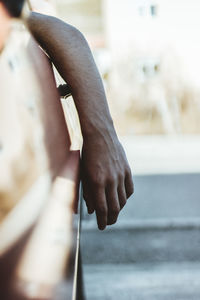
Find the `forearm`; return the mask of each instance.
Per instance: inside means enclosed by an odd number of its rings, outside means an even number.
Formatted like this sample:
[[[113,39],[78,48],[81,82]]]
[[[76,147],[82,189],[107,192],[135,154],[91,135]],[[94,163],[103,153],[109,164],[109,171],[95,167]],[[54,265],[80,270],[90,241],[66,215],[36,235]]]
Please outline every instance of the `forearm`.
[[[83,188],[83,193],[88,209],[88,213],[96,212],[99,229],[103,229],[108,225],[114,224],[120,211],[126,203],[127,198],[133,193],[133,185],[131,172],[123,149],[117,137],[110,114],[102,82],[88,45],[82,34],[75,28],[55,18],[38,14],[32,14],[28,22],[30,30],[38,42],[46,51],[50,57],[58,71],[65,81],[70,85],[79,116],[83,137],[83,144],[81,162],[81,169]]]
[[[115,133],[111,117],[109,111],[103,85],[92,55],[88,45],[82,34],[75,28],[55,18],[34,13],[33,13],[29,19],[28,24],[30,30],[38,42],[47,52],[61,76],[70,85],[80,119],[83,136],[85,138],[92,135],[101,135],[108,134],[115,135]]]

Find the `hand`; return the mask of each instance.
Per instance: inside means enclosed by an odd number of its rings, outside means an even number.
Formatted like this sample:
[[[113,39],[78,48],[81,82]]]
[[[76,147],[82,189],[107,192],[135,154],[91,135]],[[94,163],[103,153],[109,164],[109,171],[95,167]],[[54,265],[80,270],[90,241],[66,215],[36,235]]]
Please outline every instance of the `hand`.
[[[95,210],[97,219],[98,226],[100,230],[104,230],[107,224],[108,225],[114,224],[117,220],[120,210],[125,206],[128,197],[129,198],[134,190],[131,172],[126,157],[125,153],[116,135],[103,135],[100,137],[90,137],[84,140],[82,155],[81,171],[83,187],[83,195],[88,209],[88,213],[92,214]]]

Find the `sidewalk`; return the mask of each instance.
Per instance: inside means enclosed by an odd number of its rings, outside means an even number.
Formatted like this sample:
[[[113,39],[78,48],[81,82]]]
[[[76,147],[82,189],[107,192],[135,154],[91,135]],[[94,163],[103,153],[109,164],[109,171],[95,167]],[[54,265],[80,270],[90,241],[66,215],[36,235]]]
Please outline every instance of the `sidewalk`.
[[[127,136],[119,138],[121,141],[124,147],[130,164],[133,171],[133,174],[137,175],[144,174],[166,174],[193,173],[200,173],[200,136]]]

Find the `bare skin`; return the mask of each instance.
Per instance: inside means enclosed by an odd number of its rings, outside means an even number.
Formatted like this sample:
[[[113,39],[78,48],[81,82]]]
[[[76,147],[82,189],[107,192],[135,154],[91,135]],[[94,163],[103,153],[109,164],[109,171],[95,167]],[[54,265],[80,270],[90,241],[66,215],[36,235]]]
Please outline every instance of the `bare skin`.
[[[75,28],[54,17],[42,15],[37,13],[32,13],[28,21],[28,27],[38,42],[47,52],[63,79],[70,85],[77,110],[79,115],[84,143],[83,144],[81,169],[82,177],[84,198],[88,209],[88,213],[96,212],[98,226],[100,230],[104,230],[107,225],[114,224],[117,220],[120,211],[125,205],[127,200],[133,192],[133,184],[131,172],[126,157],[125,153],[117,137],[109,110],[103,84],[87,42],[82,34]]]

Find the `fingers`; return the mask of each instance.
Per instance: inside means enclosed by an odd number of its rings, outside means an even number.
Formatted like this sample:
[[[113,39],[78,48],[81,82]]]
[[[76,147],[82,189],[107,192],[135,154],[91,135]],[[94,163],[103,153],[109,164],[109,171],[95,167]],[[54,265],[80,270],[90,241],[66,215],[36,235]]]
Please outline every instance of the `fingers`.
[[[95,210],[94,205],[92,199],[93,198],[89,195],[85,196],[87,195],[83,195],[84,199],[85,200],[88,212],[88,214],[93,214]]]
[[[95,184],[95,189],[93,184],[89,185],[94,188],[90,189],[89,186],[86,182],[83,182],[83,195],[87,205],[88,213],[91,214],[95,211],[99,230],[104,230],[107,225],[111,225],[116,223],[119,214],[122,209],[125,205],[129,196],[133,193],[134,189],[131,172],[127,172],[125,178],[121,177],[111,183],[102,185]]]
[[[125,205],[127,201],[127,197],[125,187],[124,181],[121,181],[118,187],[118,195],[120,207],[121,211],[122,209]]]
[[[104,230],[107,224],[107,220],[108,210],[106,198],[105,192],[104,188],[97,188],[95,192],[95,205],[96,215],[97,219],[98,227],[100,230]]]
[[[89,214],[92,214],[95,210],[97,219],[98,229],[103,230],[107,227],[105,226],[114,224],[117,220],[120,212],[126,204],[127,200],[132,194],[134,190],[132,175],[130,169],[125,169],[124,173],[120,171],[112,174],[108,179],[104,181],[101,173],[97,180],[97,175],[94,177],[82,177],[83,189],[83,196],[85,200]]]
[[[82,182],[83,186],[83,197],[86,203],[87,208],[88,212],[88,214],[92,214],[94,211],[95,210],[93,202],[93,197],[90,189],[89,188],[88,184],[84,181]]]
[[[125,186],[127,200],[134,192],[134,186],[132,178],[132,175],[130,170],[128,170],[125,177]]]
[[[125,177],[126,178],[120,177],[119,182],[111,185],[111,183],[107,189],[106,196],[107,200],[108,212],[107,225],[112,225],[112,224],[116,223],[119,214],[122,209],[125,205],[127,201],[127,197],[128,198],[132,195],[134,191],[134,187],[132,177],[132,175],[130,171],[128,171]],[[118,187],[116,189],[117,183]]]
[[[115,185],[109,185],[109,186],[107,189],[106,194],[107,200],[108,212],[107,225],[111,225],[115,223],[116,223],[120,210],[119,197],[118,199],[117,187],[116,189]]]

